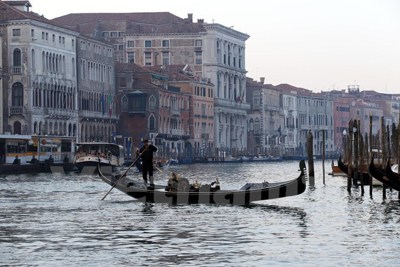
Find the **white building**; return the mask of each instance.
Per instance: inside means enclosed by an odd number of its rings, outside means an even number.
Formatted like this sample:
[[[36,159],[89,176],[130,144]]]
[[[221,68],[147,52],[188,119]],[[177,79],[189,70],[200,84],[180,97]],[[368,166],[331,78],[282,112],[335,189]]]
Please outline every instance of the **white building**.
[[[77,136],[78,132],[77,85],[76,58],[76,38],[78,33],[56,25],[43,17],[29,11],[29,1],[17,1],[16,2],[0,2],[0,18],[2,22],[0,26],[3,36],[2,54],[3,58],[3,102],[4,132],[16,134],[46,134],[70,136]]]
[[[251,106],[245,101],[246,93],[245,45],[245,42],[250,36],[219,24],[204,24],[206,33],[203,38],[203,76],[209,78],[211,82],[215,85],[214,101],[215,116],[214,120],[215,132],[215,146],[229,154],[247,150],[247,111]]]

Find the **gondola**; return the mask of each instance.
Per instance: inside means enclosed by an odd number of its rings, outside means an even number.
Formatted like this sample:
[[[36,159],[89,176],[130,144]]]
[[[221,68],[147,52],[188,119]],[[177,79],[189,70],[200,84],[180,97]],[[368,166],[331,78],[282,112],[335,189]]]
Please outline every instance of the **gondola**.
[[[394,184],[398,184],[400,188],[400,175],[399,173],[395,173],[392,169],[392,167],[390,163],[390,160],[388,160],[388,162],[386,166],[385,173],[387,178]]]
[[[347,175],[348,173],[348,166],[344,164],[344,163],[341,158],[341,156],[339,156],[338,162],[338,166],[341,171]]]
[[[400,191],[400,181],[397,181],[393,179],[389,179],[386,172],[376,167],[374,163],[374,157],[372,157],[369,167],[369,172],[371,176],[381,182],[387,186],[392,188],[398,191]]]
[[[361,182],[361,178],[363,180],[363,184],[365,185],[369,185],[370,183],[369,174],[366,170],[364,171],[359,171],[357,172],[357,176],[355,176],[355,171],[356,170],[352,169],[351,176],[351,178],[357,177],[356,182]],[[340,156],[338,160],[338,166],[339,168],[342,172],[343,173],[349,177],[349,167],[342,161],[341,156]],[[360,168],[362,169],[366,169],[366,165],[365,167]],[[374,183],[373,184],[374,186]]]
[[[170,186],[155,185],[154,189],[145,187],[142,182],[136,182],[126,177],[117,177],[111,174],[103,173],[99,167],[99,176],[104,182],[134,198],[141,202],[180,204],[219,204],[248,205],[252,202],[294,196],[302,194],[306,188],[304,171],[302,170],[298,178],[284,182],[272,183],[248,183],[239,190],[221,190],[216,182],[209,185],[204,185],[197,188],[192,188],[184,177],[178,184],[176,190],[170,190]]]

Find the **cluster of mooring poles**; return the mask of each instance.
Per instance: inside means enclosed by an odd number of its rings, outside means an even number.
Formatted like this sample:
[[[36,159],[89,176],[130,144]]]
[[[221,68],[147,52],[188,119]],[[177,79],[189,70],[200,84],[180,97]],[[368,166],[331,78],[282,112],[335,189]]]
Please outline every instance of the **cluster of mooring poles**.
[[[381,127],[377,134],[372,134],[373,117],[370,115],[369,136],[366,132],[364,137],[360,131],[360,120],[349,120],[348,134],[344,136],[343,149],[344,153],[343,158],[343,162],[347,163],[348,174],[347,190],[350,194],[352,185],[361,186],[361,195],[364,196],[364,185],[370,185],[369,195],[372,199],[372,193],[373,177],[372,177],[368,167],[371,160],[374,159],[371,163],[382,172],[383,181],[389,181],[390,182],[385,173],[385,166],[388,164],[392,165],[400,163],[400,131],[399,127],[400,123],[400,117],[397,127],[394,122],[390,128],[389,124],[385,126],[385,121],[383,117],[381,119]],[[385,183],[382,183],[383,193],[383,199],[386,199],[386,190],[389,186]],[[400,181],[395,181],[395,183],[400,183]],[[393,190],[391,186],[389,190]]]
[[[308,167],[308,172],[309,186],[314,187],[315,185],[314,161],[313,146],[313,136],[311,130],[309,130],[307,136],[307,147]],[[323,176],[323,184],[325,184],[325,166],[324,168],[325,160],[325,130],[322,130],[322,148],[323,146],[322,152],[322,156]]]

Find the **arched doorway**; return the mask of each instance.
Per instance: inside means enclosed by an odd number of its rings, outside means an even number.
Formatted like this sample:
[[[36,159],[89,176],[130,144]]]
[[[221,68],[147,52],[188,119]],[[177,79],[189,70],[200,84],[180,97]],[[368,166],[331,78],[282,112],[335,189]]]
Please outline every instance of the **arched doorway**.
[[[14,131],[12,132],[15,134],[21,134],[22,132],[22,126],[20,122],[19,121],[15,121],[17,122],[14,122],[13,127]]]

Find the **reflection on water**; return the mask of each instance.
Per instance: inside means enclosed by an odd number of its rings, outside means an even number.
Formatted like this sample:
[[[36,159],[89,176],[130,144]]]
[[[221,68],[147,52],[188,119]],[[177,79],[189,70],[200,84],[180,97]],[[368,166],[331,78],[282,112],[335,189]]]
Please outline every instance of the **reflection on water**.
[[[396,191],[388,194],[388,199],[383,202],[380,188],[374,188],[374,199],[360,196],[359,191],[353,190],[351,196],[347,192],[345,178],[326,176],[326,185],[322,185],[322,176],[318,177],[318,162],[316,162],[316,187],[298,196],[259,202],[246,207],[239,206],[142,204],[114,189],[105,200],[100,200],[110,188],[93,175],[62,175],[8,176],[0,178],[0,265],[61,266],[108,266],[112,265],[151,266],[288,266],[355,266],[362,265],[377,266],[384,262],[386,266],[396,266],[398,262],[397,254],[393,253],[400,246],[400,207]],[[223,188],[236,189],[248,182],[277,181],[287,180],[297,177],[298,162],[286,163],[262,163],[177,166],[170,169],[192,180],[197,179],[203,183],[209,183],[218,177]],[[167,181],[168,171],[156,174],[158,182]]]

